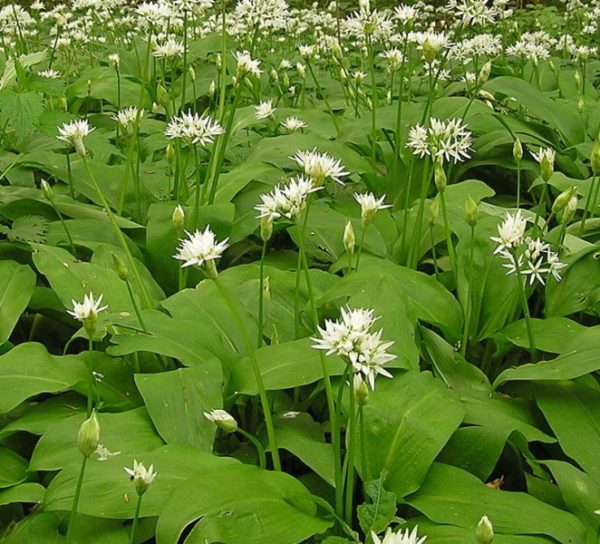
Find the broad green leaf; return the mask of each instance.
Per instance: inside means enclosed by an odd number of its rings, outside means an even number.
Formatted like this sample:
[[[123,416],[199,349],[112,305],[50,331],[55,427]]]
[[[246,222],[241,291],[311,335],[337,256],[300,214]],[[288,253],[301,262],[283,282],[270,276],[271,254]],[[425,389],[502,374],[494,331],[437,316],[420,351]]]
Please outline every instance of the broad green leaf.
[[[162,446],[163,442],[156,432],[145,408],[140,408],[126,412],[108,413],[97,413],[101,431],[100,436],[100,443],[112,452],[122,452],[115,459],[122,459],[128,454],[134,455],[138,452],[151,451]],[[47,429],[37,443],[30,461],[30,470],[57,470],[66,466],[74,466],[79,464],[81,460],[81,454],[77,447],[77,434],[81,424],[86,418],[86,414],[83,410],[78,416],[59,421]],[[94,455],[94,463],[102,463],[105,461],[97,461]]]
[[[494,388],[508,381],[553,380],[565,380],[575,378],[600,369],[600,327],[594,327],[583,331],[574,337],[571,342],[565,346],[568,350],[555,359],[539,362],[505,370],[497,377],[494,383]]]
[[[64,536],[59,532],[60,519],[52,513],[39,512],[24,518],[14,526],[10,532],[3,537],[2,544],[28,544],[34,542],[44,542],[44,544],[64,544],[65,540]]]
[[[598,417],[600,413],[600,391],[570,382],[560,383],[543,383],[535,385],[535,397],[538,404],[557,438],[560,445],[564,452],[582,467],[596,483],[600,484],[600,423]]]
[[[600,503],[600,484],[588,475],[567,462],[556,460],[552,461],[545,461],[544,465],[549,468],[559,487],[566,504],[571,512],[577,516],[588,528],[587,543],[592,544],[597,544],[597,534],[600,527],[600,516],[595,513]]]
[[[141,509],[141,517],[157,517],[175,489],[179,489],[192,475],[201,470],[204,475],[222,467],[227,469],[239,463],[231,458],[218,457],[200,449],[178,446],[168,445],[147,453],[141,450],[127,455],[123,454],[103,462],[96,461],[87,463],[85,475],[85,483],[78,509],[82,514],[104,518],[133,519],[136,506],[136,493],[133,485],[123,467],[131,467],[135,458],[147,467],[152,464],[157,473],[157,477],[145,494]],[[59,473],[50,483],[44,501],[44,509],[48,511],[58,510],[71,511],[80,465],[79,461],[71,464]],[[204,486],[200,485],[196,491],[201,492]]]
[[[21,265],[14,261],[0,261],[0,343],[6,342],[9,338],[19,318],[27,306],[33,293],[36,281],[36,276],[28,265]]]
[[[171,444],[188,445],[212,452],[216,426],[204,417],[203,413],[222,407],[222,379],[221,366],[218,360],[213,359],[200,366],[155,374],[137,374],[135,380],[142,396],[149,414],[157,430],[166,443]]]
[[[31,91],[21,92],[16,92],[10,89],[6,89],[0,92],[0,110],[9,124],[15,131],[19,140],[21,140],[35,128],[39,121],[44,108],[42,97],[39,93]]]
[[[318,517],[314,501],[303,485],[288,474],[266,471],[254,466],[239,464],[231,464],[206,471],[198,471],[176,489],[160,514],[156,534],[158,544],[167,544],[177,541],[186,527],[197,521],[189,536],[184,540],[188,544],[221,541],[230,544],[263,544],[266,540],[285,544],[296,544],[304,541],[313,535],[325,531],[332,522]]]
[[[536,348],[549,353],[560,353],[564,351],[565,344],[573,341],[578,334],[585,330],[585,327],[574,321],[567,318],[559,317],[551,317],[544,319],[531,319],[531,325],[534,336]],[[527,333],[525,320],[519,320],[512,323],[502,330],[501,334],[514,344],[520,347],[529,348],[529,342]]]
[[[384,470],[388,472],[385,485],[387,489],[402,498],[418,489],[434,459],[438,455],[462,421],[465,412],[454,394],[429,374],[410,371],[393,379],[379,378],[375,392],[370,394],[369,402],[364,408],[364,441],[366,473],[360,475],[367,481]],[[361,459],[357,456],[357,470],[361,471]],[[440,418],[440,412],[445,416]]]
[[[66,356],[62,357],[50,355],[41,344],[29,342],[19,345],[0,357],[0,385],[2,392],[0,399],[0,414],[8,412],[27,399],[41,393],[56,393],[67,389],[80,382],[89,378],[88,371],[83,363],[73,356]]]
[[[16,503],[29,503],[38,504],[42,502],[45,492],[45,488],[40,484],[32,482],[28,482],[0,491],[0,506]]]
[[[420,489],[406,499],[408,503],[435,523],[453,525],[473,530],[484,514],[493,522],[495,533],[510,535],[548,535],[562,544],[581,544],[585,537],[585,529],[581,522],[573,515],[548,505],[522,492],[512,492],[493,489],[485,485],[476,477],[461,469],[440,463],[434,463]]]
[[[305,464],[313,470],[330,485],[334,485],[334,454],[331,444],[326,443],[321,426],[313,420],[309,414],[305,413],[298,414],[291,412],[280,416],[274,421],[278,448],[287,450],[297,457]]]
[[[365,502],[357,507],[357,515],[361,529],[365,535],[370,535],[372,531],[379,533],[383,531],[388,527],[395,516],[396,512],[396,495],[386,490],[384,486],[386,474],[384,470],[378,479],[369,481],[364,483]]]
[[[319,350],[314,349],[310,338],[308,338],[278,344],[274,344],[257,349],[256,356],[266,390],[275,390],[291,388],[312,383],[322,378],[323,374]],[[231,380],[229,387],[232,392],[254,395],[258,393],[255,377],[250,360],[246,357],[240,360],[231,368]],[[345,367],[344,362],[338,357],[326,357],[326,364],[329,375],[341,375]]]
[[[2,489],[16,485],[24,481],[27,475],[27,460],[11,449],[4,447],[0,447],[0,489]]]

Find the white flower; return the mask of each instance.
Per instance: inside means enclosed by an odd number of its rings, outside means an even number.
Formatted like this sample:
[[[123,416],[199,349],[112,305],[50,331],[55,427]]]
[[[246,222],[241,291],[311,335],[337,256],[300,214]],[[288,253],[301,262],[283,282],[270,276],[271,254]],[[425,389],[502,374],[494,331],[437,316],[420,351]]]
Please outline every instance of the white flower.
[[[59,133],[57,137],[58,139],[66,142],[72,145],[80,155],[85,155],[86,151],[82,140],[89,135],[95,128],[90,126],[87,120],[83,119],[64,124],[58,128]]]
[[[385,195],[378,199],[376,199],[373,193],[363,193],[365,194],[354,193],[354,197],[361,207],[361,216],[363,225],[369,224],[372,220],[376,212],[382,209],[389,208],[392,206],[384,204],[385,199]]]
[[[505,219],[498,227],[498,237],[491,237],[491,240],[499,244],[493,254],[500,253],[507,249],[511,249],[517,247],[523,242],[526,225],[526,221],[522,215],[521,210],[518,210],[514,215],[509,212],[506,212]]]
[[[97,460],[102,462],[108,460],[112,457],[120,455],[121,453],[120,451],[116,452],[111,452],[105,447],[101,444],[98,444],[97,448],[96,448],[95,452],[98,457],[98,459]]]
[[[204,417],[208,420],[216,424],[220,428],[226,432],[231,433],[235,432],[237,430],[238,426],[237,422],[234,417],[230,415],[227,411],[220,409],[216,409],[209,412],[203,412]]]
[[[294,132],[302,129],[307,127],[307,124],[303,121],[297,118],[292,116],[287,118],[281,122],[281,126],[290,132]]]
[[[48,70],[43,70],[38,72],[38,76],[48,79],[57,79],[60,77],[60,73],[57,71],[53,69],[46,69]]]
[[[82,322],[96,319],[99,312],[107,309],[108,305],[101,306],[103,295],[101,295],[95,300],[93,295],[91,292],[85,295],[82,304],[72,299],[73,310],[67,310],[67,312],[76,319]]]
[[[299,214],[305,206],[309,194],[317,191],[321,188],[314,185],[311,179],[303,176],[298,176],[291,179],[285,187],[276,186],[270,193],[261,195],[262,203],[256,206],[256,210],[260,212],[259,217],[262,218],[266,217],[271,222],[283,217],[292,220],[296,219]]]
[[[382,540],[372,531],[371,535],[373,540],[373,544],[423,544],[426,540],[427,537],[423,537],[419,538],[417,532],[418,527],[416,525],[411,533],[409,529],[404,532],[401,530],[393,534],[391,527],[387,529]]]
[[[389,377],[393,376],[382,366],[397,356],[385,352],[394,342],[381,342],[382,330],[375,333],[368,332],[370,328],[374,323],[373,310],[359,309],[347,309],[341,308],[342,319],[337,321],[325,320],[325,328],[317,327],[321,337],[312,339],[315,343],[314,348],[326,350],[327,355],[336,354],[346,358],[351,365],[355,373],[361,374],[374,390],[376,376],[380,374]]]
[[[252,59],[250,53],[247,51],[240,52],[234,52],[233,55],[237,63],[237,70],[236,68],[237,77],[241,77],[247,74],[251,74],[257,77],[259,77],[261,73],[259,66],[261,61]]]
[[[381,57],[387,61],[389,70],[393,72],[400,68],[404,59],[404,55],[400,50],[396,48],[385,50],[385,51],[381,53]]]
[[[151,464],[147,470],[143,463],[134,460],[132,469],[124,467],[124,470],[130,475],[131,479],[134,483],[138,495],[142,495],[147,489],[149,485],[153,482],[157,475],[157,473]]]
[[[273,107],[272,100],[266,100],[268,101],[263,101],[258,104],[255,108],[255,116],[257,120],[262,120],[272,116],[276,108]]]
[[[195,113],[188,112],[172,118],[166,128],[165,135],[168,139],[180,139],[186,144],[199,144],[204,146],[213,143],[216,136],[224,134],[225,130],[218,123],[208,116],[200,116]]]
[[[204,232],[197,230],[193,233],[185,231],[188,237],[187,239],[180,240],[178,251],[173,258],[184,261],[182,268],[193,266],[201,267],[206,263],[220,258],[222,254],[228,246],[228,238],[216,244],[214,233],[207,226]]]
[[[411,128],[409,132],[409,140],[406,145],[413,149],[413,153],[422,158],[425,156],[438,157],[443,157],[446,161],[453,159],[456,163],[469,157],[469,152],[471,145],[471,133],[460,119],[454,118],[444,122],[435,118],[430,118],[430,127],[425,127],[418,125]]]
[[[118,69],[120,64],[120,57],[118,53],[113,53],[108,55],[108,60],[110,65]]]
[[[313,178],[316,184],[322,184],[326,178],[330,178],[339,183],[343,184],[340,178],[349,174],[344,169],[340,161],[332,157],[326,153],[317,153],[316,148],[311,151],[298,151],[292,159],[303,169],[305,174]]]
[[[152,53],[155,58],[161,58],[172,59],[177,57],[181,57],[185,52],[185,48],[183,43],[178,41],[171,37],[169,37],[166,41],[161,44],[155,44],[153,53]]]
[[[393,17],[397,20],[403,24],[411,23],[417,19],[420,15],[418,10],[413,6],[401,4],[394,8],[394,13]]]
[[[137,107],[131,106],[121,110],[111,118],[118,122],[124,130],[127,130],[135,124],[139,118],[143,117],[144,113],[144,110],[138,111]]]

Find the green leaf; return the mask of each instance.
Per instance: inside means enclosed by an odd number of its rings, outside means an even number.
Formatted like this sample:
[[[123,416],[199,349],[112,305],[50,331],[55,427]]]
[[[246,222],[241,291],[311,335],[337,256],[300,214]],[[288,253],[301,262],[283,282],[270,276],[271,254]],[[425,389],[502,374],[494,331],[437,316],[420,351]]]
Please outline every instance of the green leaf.
[[[396,514],[396,502],[397,496],[393,493],[385,490],[384,485],[387,472],[383,471],[378,479],[368,481],[364,483],[364,493],[369,500],[357,507],[357,515],[361,529],[365,535],[370,535],[371,531],[379,533],[386,529],[394,518]]]
[[[325,441],[321,425],[317,423],[306,413],[296,414],[292,415],[282,415],[274,421],[278,448],[287,450],[297,457],[305,464],[313,470],[330,485],[334,485],[334,454],[332,445]]]
[[[9,338],[16,324],[24,310],[26,309],[34,290],[36,281],[36,276],[28,265],[21,265],[14,261],[4,260],[0,262],[0,344],[6,342]]]
[[[223,407],[221,394],[222,382],[221,366],[218,360],[212,359],[200,366],[155,374],[137,374],[135,380],[154,425],[163,439],[169,444],[188,445],[212,452],[216,426],[204,417],[202,413]]]
[[[434,459],[438,455],[462,421],[464,413],[456,395],[429,374],[410,371],[391,380],[379,379],[375,391],[370,395],[369,402],[364,408],[364,415],[366,462],[366,474],[361,474],[363,480],[369,480],[373,476],[387,470],[386,488],[401,498],[418,489]],[[361,471],[360,461],[357,457],[357,469]],[[440,418],[442,412],[444,417]]]
[[[566,343],[571,343],[577,335],[587,328],[570,319],[561,317],[551,317],[544,319],[531,319],[531,324],[535,341],[536,349],[550,353],[559,353],[563,352]],[[529,343],[526,328],[526,324],[525,320],[519,320],[512,323],[501,331],[501,335],[517,346],[524,348],[529,348]]]
[[[511,381],[548,380],[565,380],[578,377],[600,369],[600,328],[594,327],[583,331],[574,337],[571,343],[564,346],[568,350],[556,358],[551,360],[522,366],[505,370],[497,377],[493,385],[496,389],[500,384]]]
[[[27,342],[19,345],[4,355],[0,356],[0,387],[2,391],[0,398],[0,413],[6,413],[28,398],[41,393],[56,393],[67,389],[79,382],[90,378],[84,364],[73,356],[66,356],[62,357],[49,355],[42,344]]]
[[[570,382],[561,383],[541,383],[535,385],[535,397],[538,404],[558,440],[561,447],[566,454],[577,462],[596,482],[600,484],[600,426],[598,418],[600,411],[600,391]]]
[[[206,481],[210,480],[210,471],[235,466],[238,462],[230,458],[218,457],[202,450],[187,447],[168,445],[146,453],[141,449],[127,455],[123,454],[103,462],[95,461],[87,463],[84,486],[78,509],[83,514],[104,518],[133,519],[136,506],[136,495],[134,487],[123,467],[131,467],[135,458],[146,466],[153,464],[158,476],[144,495],[141,510],[141,517],[157,517],[175,489],[179,489],[191,476],[199,471],[206,475]],[[79,459],[61,471],[50,483],[44,501],[44,509],[48,511],[60,510],[67,511],[71,509],[80,467]],[[196,484],[200,494],[205,486]],[[128,435],[122,430],[121,438]]]
[[[157,525],[156,536],[158,544],[177,542],[186,527],[197,521],[185,542],[191,544],[220,541],[230,544],[263,544],[267,541],[283,544],[296,544],[304,541],[313,535],[325,531],[332,523],[316,516],[316,507],[310,495],[302,485],[290,475],[279,472],[269,472],[254,466],[239,464],[232,464],[207,471],[198,471],[176,489],[162,511]]]
[[[22,216],[15,219],[9,230],[7,229],[6,233],[9,240],[26,242],[31,243],[42,243],[46,241],[47,232],[49,223],[44,217],[38,216]]]
[[[9,448],[0,447],[0,489],[14,486],[24,481],[27,475],[27,460]]]
[[[6,89],[0,92],[0,110],[5,118],[16,133],[19,140],[21,140],[31,132],[38,124],[44,109],[43,101],[41,95],[36,92],[29,91],[23,92],[16,92],[10,89]]]
[[[116,459],[122,460],[128,454],[134,455],[139,452],[152,451],[162,446],[163,442],[156,432],[145,408],[138,408],[127,412],[111,413],[97,413],[101,431],[100,436],[100,443],[113,452],[122,452]],[[30,470],[57,470],[69,465],[76,466],[80,464],[81,454],[77,448],[77,434],[82,422],[87,418],[86,413],[83,409],[77,416],[64,419],[49,426],[37,443],[30,461]],[[94,459],[95,463],[105,463]]]
[[[29,503],[38,504],[42,502],[46,490],[42,485],[32,482],[28,482],[0,491],[0,506],[16,503]]]
[[[494,530],[497,534],[518,535],[548,535],[562,544],[581,544],[585,537],[585,529],[581,522],[573,515],[548,505],[522,492],[512,492],[493,489],[485,485],[476,477],[461,469],[440,463],[434,463],[419,491],[407,498],[407,502],[437,524],[448,524],[473,530],[483,515],[487,515],[494,525]]]

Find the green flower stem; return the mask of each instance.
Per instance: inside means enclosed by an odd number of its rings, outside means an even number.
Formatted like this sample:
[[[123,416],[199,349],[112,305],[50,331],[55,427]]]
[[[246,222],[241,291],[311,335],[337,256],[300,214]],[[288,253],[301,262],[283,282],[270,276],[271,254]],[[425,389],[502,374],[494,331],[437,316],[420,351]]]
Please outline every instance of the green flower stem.
[[[327,363],[325,354],[322,350],[318,350],[319,352],[324,385],[330,421],[332,446],[334,451],[335,501],[336,512],[341,518],[343,514],[343,487],[341,457],[341,441],[339,423],[339,419],[337,415],[329,373],[327,367]],[[299,232],[298,238],[299,254],[304,265],[305,277],[310,305],[312,318],[315,328],[319,323],[306,256],[304,244],[304,235],[311,203],[312,199],[309,194],[305,211],[305,215],[302,228]]]
[[[182,93],[181,103],[180,107],[180,111],[183,111],[186,101],[186,87],[187,81],[188,59],[188,31],[187,27],[188,19],[188,14],[187,10],[184,10],[183,31],[183,42],[184,50],[183,54]]]
[[[198,146],[194,144],[194,153],[196,173],[197,180],[194,195],[194,206],[191,225],[192,224],[193,228],[198,228],[198,222],[200,210],[201,176],[200,164],[200,160]]]
[[[258,305],[258,333],[257,344],[258,348],[262,347],[263,343],[264,329],[264,288],[264,262],[267,251],[268,241],[263,241],[259,270],[259,282]]]
[[[89,370],[90,382],[89,389],[87,395],[87,402],[86,411],[88,419],[91,416],[93,408],[93,392],[95,388],[95,380],[93,372],[92,363],[92,359],[90,355],[89,367],[88,370]],[[94,350],[93,340],[90,336],[88,339],[88,350],[91,354]]]
[[[439,269],[437,257],[437,252],[435,246],[435,242],[433,230],[433,225],[430,225],[429,228],[430,234],[430,238],[432,253],[432,257],[435,277],[439,282]]]
[[[71,198],[73,199],[75,198],[74,187],[73,183],[72,170],[70,156],[69,152],[68,151],[66,155],[67,173],[67,178],[69,189],[69,193]]]
[[[133,306],[135,314],[142,329],[145,333],[149,333],[146,327],[140,311],[139,307],[137,303],[131,286],[129,281],[125,280],[129,296]]]
[[[431,161],[427,158],[422,172],[420,200],[413,232],[411,246],[409,254],[408,263],[409,267],[416,269],[418,262],[418,253],[420,242],[422,227],[425,202],[431,179],[431,172],[430,165]]]
[[[396,120],[395,143],[396,161],[399,165],[401,152],[401,136],[402,118],[403,110],[404,78],[406,59],[406,55],[408,44],[408,33],[406,33],[403,41],[402,56],[402,62],[399,75],[398,98],[398,103]]]
[[[519,293],[526,325],[527,332],[530,348],[530,354],[533,363],[537,362],[537,354],[535,340],[532,327],[530,313],[524,284],[522,278],[519,263],[516,255],[513,254],[513,260],[515,264],[515,268],[519,289]]]
[[[117,209],[117,215],[121,215],[123,210],[128,182],[129,174],[130,170],[133,174],[133,153],[134,151],[133,140],[127,137],[127,155],[125,169],[121,185],[118,204]]]
[[[362,477],[363,481],[369,481],[371,477],[367,473],[367,466],[366,462],[367,458],[366,449],[365,433],[364,416],[364,406],[358,406],[358,413],[359,427],[360,439],[361,461],[361,469]]]
[[[359,244],[357,251],[355,270],[358,271],[359,267],[360,260],[362,253],[362,251],[366,234],[369,224],[365,225],[363,225],[363,226],[360,239]]]
[[[472,309],[471,290],[474,266],[473,259],[475,226],[471,226],[469,257],[469,266],[467,286],[467,294],[465,311],[464,326],[460,352],[463,357],[465,357],[468,343]]]
[[[230,310],[238,326],[250,360],[258,387],[261,404],[263,409],[271,453],[275,470],[281,471],[281,463],[277,446],[271,410],[267,394],[260,370],[254,346],[249,336],[229,291],[221,282],[217,277],[213,281]]]
[[[312,66],[308,59],[306,59],[306,63],[309,69],[312,78],[317,88],[318,92],[323,100],[330,114],[335,127],[338,134],[339,134],[339,127],[337,119],[330,104],[326,94],[324,93],[320,84],[315,74]]]
[[[518,160],[516,161],[517,167],[517,194],[516,207],[520,209],[521,199],[521,162],[522,161]]]
[[[372,165],[374,169],[376,165],[376,153],[377,147],[376,143],[377,129],[376,123],[377,107],[377,87],[375,79],[375,66],[374,49],[370,39],[369,41],[369,64],[371,84],[371,159]]]
[[[348,464],[345,493],[345,518],[347,523],[351,525],[353,516],[355,473],[355,459],[356,423],[355,398],[352,381],[348,389],[350,400],[350,415],[347,430],[347,450],[346,455],[348,460]]]
[[[143,495],[138,495],[137,503],[131,531],[130,536],[130,544],[135,544],[136,540],[135,539],[140,515],[142,499]]]
[[[78,478],[72,507],[69,520],[66,538],[68,544],[72,543],[72,532],[75,518],[77,514],[78,508],[85,471],[88,458],[87,456],[83,456],[83,457]]]
[[[224,119],[225,109],[226,80],[227,68],[227,36],[226,13],[226,0],[221,0],[222,20],[222,25],[221,32],[222,36],[221,53],[220,91],[219,92],[219,107],[218,118],[221,123]]]
[[[598,194],[598,190],[597,186],[598,175],[594,174],[586,200],[582,218],[579,229],[579,234],[581,235],[585,229],[585,225],[588,214],[592,217],[594,217],[596,202]]]
[[[452,272],[454,280],[455,286],[459,285],[458,284],[457,275],[457,260],[454,246],[452,241],[450,228],[447,215],[447,209],[445,197],[445,191],[443,190],[439,192],[440,197],[440,201],[444,225],[445,237],[452,268]]]
[[[89,177],[97,192],[105,209],[109,219],[125,253],[129,262],[129,265],[132,271],[144,303],[146,307],[152,307],[153,305],[150,297],[144,284],[139,271],[129,248],[126,240],[117,222],[108,202],[105,197],[94,176],[91,171],[86,157],[82,155],[82,160]]]
[[[266,459],[264,449],[262,445],[258,439],[251,434],[242,429],[238,427],[237,432],[239,433],[249,441],[251,442],[257,451],[259,459],[259,465],[261,469],[266,469]]]
[[[67,226],[63,216],[55,204],[53,200],[50,202],[54,210],[57,214],[67,237],[70,248],[73,255],[76,256],[75,246],[69,230]]]

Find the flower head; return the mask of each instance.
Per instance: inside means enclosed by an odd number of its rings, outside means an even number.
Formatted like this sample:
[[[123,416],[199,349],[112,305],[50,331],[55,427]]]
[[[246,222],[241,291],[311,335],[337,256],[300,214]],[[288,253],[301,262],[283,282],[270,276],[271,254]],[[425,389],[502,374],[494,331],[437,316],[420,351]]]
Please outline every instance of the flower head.
[[[281,122],[281,126],[289,132],[295,132],[302,129],[307,127],[307,124],[303,121],[297,118],[292,116],[287,118]]]
[[[64,124],[58,128],[59,133],[57,137],[58,139],[66,142],[73,146],[77,152],[82,156],[86,154],[86,150],[82,140],[91,133],[95,128],[90,126],[87,120],[83,119]]]
[[[340,178],[349,174],[344,169],[340,161],[332,157],[326,153],[317,153],[316,148],[311,151],[298,151],[292,158],[304,171],[306,175],[310,176],[317,185],[321,185],[327,177],[339,183],[343,184]]]
[[[107,309],[108,305],[101,306],[103,295],[100,295],[95,301],[93,294],[91,293],[84,295],[84,299],[82,303],[72,300],[73,310],[67,310],[67,313],[83,323],[84,327],[90,336],[93,335],[97,321],[98,313]]]
[[[203,414],[206,419],[216,424],[219,428],[228,433],[232,433],[236,431],[238,427],[237,422],[233,416],[226,411],[221,409],[216,409],[209,412],[204,412]]]
[[[237,63],[236,74],[237,78],[250,74],[259,77],[261,73],[259,66],[261,61],[252,59],[250,53],[247,51],[238,52],[240,51],[232,53]]]
[[[155,58],[161,58],[172,59],[183,56],[185,51],[184,43],[178,41],[171,37],[161,44],[155,44],[153,53],[152,53]]]
[[[414,526],[412,533],[408,528],[405,532],[398,530],[395,534],[389,526],[384,535],[383,539],[380,539],[374,531],[371,534],[373,540],[373,544],[423,544],[426,540],[427,537],[423,537],[419,538],[417,532],[418,527]]]
[[[123,109],[118,112],[111,119],[116,120],[123,129],[123,130],[127,131],[133,127],[137,123],[138,119],[142,118],[144,114],[144,110],[138,110],[138,108],[134,106],[130,106]]]
[[[214,234],[207,225],[204,232],[197,230],[193,233],[185,231],[188,237],[187,239],[180,240],[180,244],[174,258],[183,261],[182,268],[192,266],[203,267],[206,273],[216,273],[216,269],[213,269],[215,260],[219,258],[228,246],[228,238],[218,243],[216,242]]]
[[[369,225],[377,211],[391,207],[391,205],[384,205],[385,195],[378,199],[376,199],[373,193],[363,193],[365,194],[354,193],[354,197],[361,207],[361,215],[363,226]]]
[[[266,119],[272,116],[275,111],[275,109],[272,104],[272,100],[266,100],[268,101],[263,101],[258,104],[255,108],[255,116],[257,120],[261,120]]]
[[[552,175],[554,168],[554,164],[556,153],[554,149],[548,148],[540,148],[537,153],[532,152],[531,154],[534,159],[540,164],[541,170],[541,174],[544,181],[548,181]]]
[[[201,116],[196,113],[187,112],[171,118],[164,135],[169,139],[181,139],[184,144],[199,144],[203,146],[213,143],[216,136],[223,134],[225,131],[218,122],[207,116]]]
[[[505,219],[498,227],[498,237],[491,237],[491,240],[499,244],[493,254],[500,253],[508,249],[514,248],[518,246],[522,243],[526,226],[526,221],[522,215],[521,210],[518,210],[514,215],[509,212],[506,212]]]
[[[120,455],[121,453],[120,451],[114,452],[109,451],[106,447],[101,444],[98,444],[94,453],[98,456],[97,460],[102,462],[108,460],[113,457]]]
[[[411,128],[409,132],[409,140],[406,147],[412,148],[414,154],[422,158],[426,156],[430,156],[434,158],[441,157],[447,161],[452,160],[459,162],[465,159],[469,158],[469,153],[472,141],[470,132],[460,119],[454,118],[447,121],[442,121],[435,118],[431,118],[429,127],[418,125]]]
[[[140,496],[144,494],[157,475],[157,473],[151,464],[147,470],[143,463],[134,460],[132,469],[125,467],[123,468],[130,476],[133,482],[137,492]]]
[[[318,191],[320,187],[315,186],[311,179],[301,175],[291,179],[284,187],[277,186],[269,193],[261,195],[262,203],[256,206],[256,210],[260,212],[259,218],[267,217],[269,221],[274,221],[280,218],[284,217],[291,220],[295,220],[306,204],[306,200],[311,193]]]

